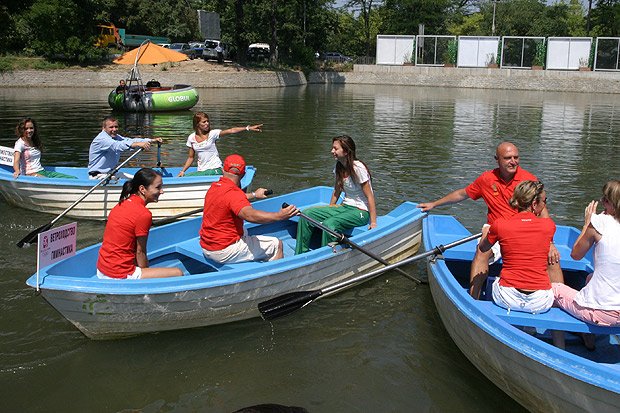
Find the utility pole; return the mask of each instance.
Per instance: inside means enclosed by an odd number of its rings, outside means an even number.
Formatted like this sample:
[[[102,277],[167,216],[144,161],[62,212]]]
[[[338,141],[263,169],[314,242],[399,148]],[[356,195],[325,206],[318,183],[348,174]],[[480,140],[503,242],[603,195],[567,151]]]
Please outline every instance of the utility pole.
[[[493,0],[493,10],[492,27],[492,36],[496,35],[495,34],[495,30],[496,28],[495,23],[496,9],[496,5],[498,0]]]

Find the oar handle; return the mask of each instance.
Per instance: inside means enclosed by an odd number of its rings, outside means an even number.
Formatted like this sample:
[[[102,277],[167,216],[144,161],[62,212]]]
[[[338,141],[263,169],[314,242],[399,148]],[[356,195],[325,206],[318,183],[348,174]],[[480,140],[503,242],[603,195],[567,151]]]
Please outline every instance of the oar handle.
[[[161,142],[157,142],[157,163],[156,165],[159,169],[161,166]]]
[[[324,225],[318,221],[299,211],[299,216],[304,219],[311,223],[315,226],[328,233],[338,239],[340,243],[349,239],[343,234],[341,234]],[[288,203],[284,202],[282,205],[282,208],[286,208],[290,206]]]
[[[441,254],[446,250],[478,238],[481,237],[482,233],[478,233],[445,245],[441,245],[437,246],[431,250],[408,258],[359,276],[350,279],[344,282],[327,287],[322,290],[323,294],[330,293],[345,288],[349,286],[375,277],[385,272],[421,259],[430,256],[436,256]]]

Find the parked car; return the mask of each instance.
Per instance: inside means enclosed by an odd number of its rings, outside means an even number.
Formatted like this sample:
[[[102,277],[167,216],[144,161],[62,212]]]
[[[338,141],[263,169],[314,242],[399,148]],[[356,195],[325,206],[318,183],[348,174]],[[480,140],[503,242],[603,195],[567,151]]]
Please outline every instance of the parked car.
[[[202,56],[205,61],[212,60],[216,60],[220,63],[229,58],[229,54],[230,50],[229,45],[218,40],[211,40],[207,39],[204,43],[203,53]]]
[[[174,50],[178,52],[186,54],[192,60],[198,57],[198,52],[194,49],[187,43],[173,43],[169,45],[169,49]]]
[[[344,63],[352,62],[353,60],[352,58],[344,55],[338,52],[326,52],[321,55],[320,55],[319,59],[323,60],[327,62]]]
[[[169,48],[170,44],[168,43],[159,43],[158,45],[165,48]]]
[[[249,45],[247,52],[247,57],[248,61],[265,62],[269,60],[270,54],[270,46],[265,43],[255,43]]]

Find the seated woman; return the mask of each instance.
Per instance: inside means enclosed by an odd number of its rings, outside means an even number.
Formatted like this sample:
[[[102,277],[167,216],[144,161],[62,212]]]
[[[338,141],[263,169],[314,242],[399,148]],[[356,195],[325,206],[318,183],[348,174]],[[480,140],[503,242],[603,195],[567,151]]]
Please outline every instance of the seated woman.
[[[487,252],[497,240],[501,247],[503,263],[500,275],[492,285],[492,295],[494,303],[506,309],[532,313],[541,313],[546,311],[553,305],[553,294],[547,270],[547,261],[549,249],[556,229],[554,222],[549,218],[539,218],[546,204],[546,195],[543,184],[537,181],[523,181],[516,187],[510,202],[511,206],[519,212],[509,219],[500,218],[492,223],[486,238],[479,245],[480,252]]]
[[[16,132],[17,140],[14,146],[13,163],[14,172],[12,177],[17,178],[21,174],[29,176],[56,178],[62,178],[77,179],[77,177],[53,171],[46,171],[41,164],[42,145],[41,140],[38,134],[38,129],[35,120],[31,118],[24,118],[16,125]]]
[[[336,178],[334,189],[329,206],[309,208],[303,211],[308,216],[315,219],[336,232],[341,232],[359,226],[369,224],[369,230],[376,227],[376,213],[374,193],[371,184],[370,171],[364,163],[356,158],[356,147],[352,138],[347,135],[342,135],[332,139],[332,155],[337,162],[334,170]],[[308,252],[312,233],[314,229],[308,221],[302,218],[298,222],[296,242],[296,254]],[[321,247],[336,239],[327,233],[323,231]],[[344,190],[345,197],[341,205],[335,204]]]
[[[142,168],[129,180],[124,183],[119,202],[110,212],[103,236],[103,242],[99,252],[97,267],[97,276],[101,279],[132,279],[174,277],[183,275],[181,268],[149,268],[147,254],[147,240],[152,221],[152,213],[145,206],[151,202],[157,202],[159,197],[163,192],[162,176],[150,168]]]
[[[216,144],[221,136],[247,131],[261,132],[262,124],[250,125],[243,127],[235,127],[223,130],[217,129],[211,129],[209,117],[205,112],[197,112],[193,118],[193,126],[194,132],[189,135],[186,144],[189,148],[188,157],[186,161],[178,175],[179,177],[186,176],[222,175],[222,164]],[[196,154],[198,159],[196,172],[189,173],[185,173],[188,168],[192,165]]]
[[[603,212],[596,215],[598,202],[593,201],[585,208],[584,219],[584,226],[571,251],[571,257],[576,260],[583,258],[590,249],[594,248],[593,252],[595,268],[593,273],[588,276],[587,283],[583,289],[577,291],[561,283],[553,283],[553,289],[556,305],[582,321],[601,326],[620,326],[620,180],[611,180],[604,185],[602,198]],[[593,348],[593,343],[586,342],[587,348]]]

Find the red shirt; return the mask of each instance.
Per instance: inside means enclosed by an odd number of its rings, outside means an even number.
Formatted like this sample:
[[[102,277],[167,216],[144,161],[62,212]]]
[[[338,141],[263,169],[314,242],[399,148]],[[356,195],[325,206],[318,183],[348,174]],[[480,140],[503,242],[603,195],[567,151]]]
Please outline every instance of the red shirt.
[[[251,205],[247,198],[245,193],[231,180],[225,177],[221,177],[219,181],[211,185],[205,197],[203,217],[200,233],[200,244],[202,248],[211,251],[216,251],[221,250],[231,245],[239,240],[243,234],[243,220],[238,215],[242,208]]]
[[[488,241],[492,244],[499,240],[503,264],[500,276],[500,285],[528,290],[547,290],[551,288],[550,280],[547,271],[547,259],[550,246],[556,227],[553,221],[549,218],[540,218],[529,212],[522,212],[514,215],[510,218],[499,218],[491,225],[487,237]]]
[[[467,194],[471,199],[476,200],[482,197],[488,208],[487,223],[491,224],[497,219],[501,217],[508,218],[518,212],[510,206],[509,201],[513,194],[515,187],[522,181],[527,180],[538,181],[536,177],[522,168],[518,167],[515,175],[511,181],[506,182],[500,177],[499,168],[482,173],[475,181],[465,188]]]
[[[114,207],[110,212],[103,236],[103,242],[99,252],[97,267],[104,275],[114,278],[125,278],[136,270],[136,255],[137,237],[147,236],[152,223],[152,212],[146,208],[145,200],[134,194]]]

